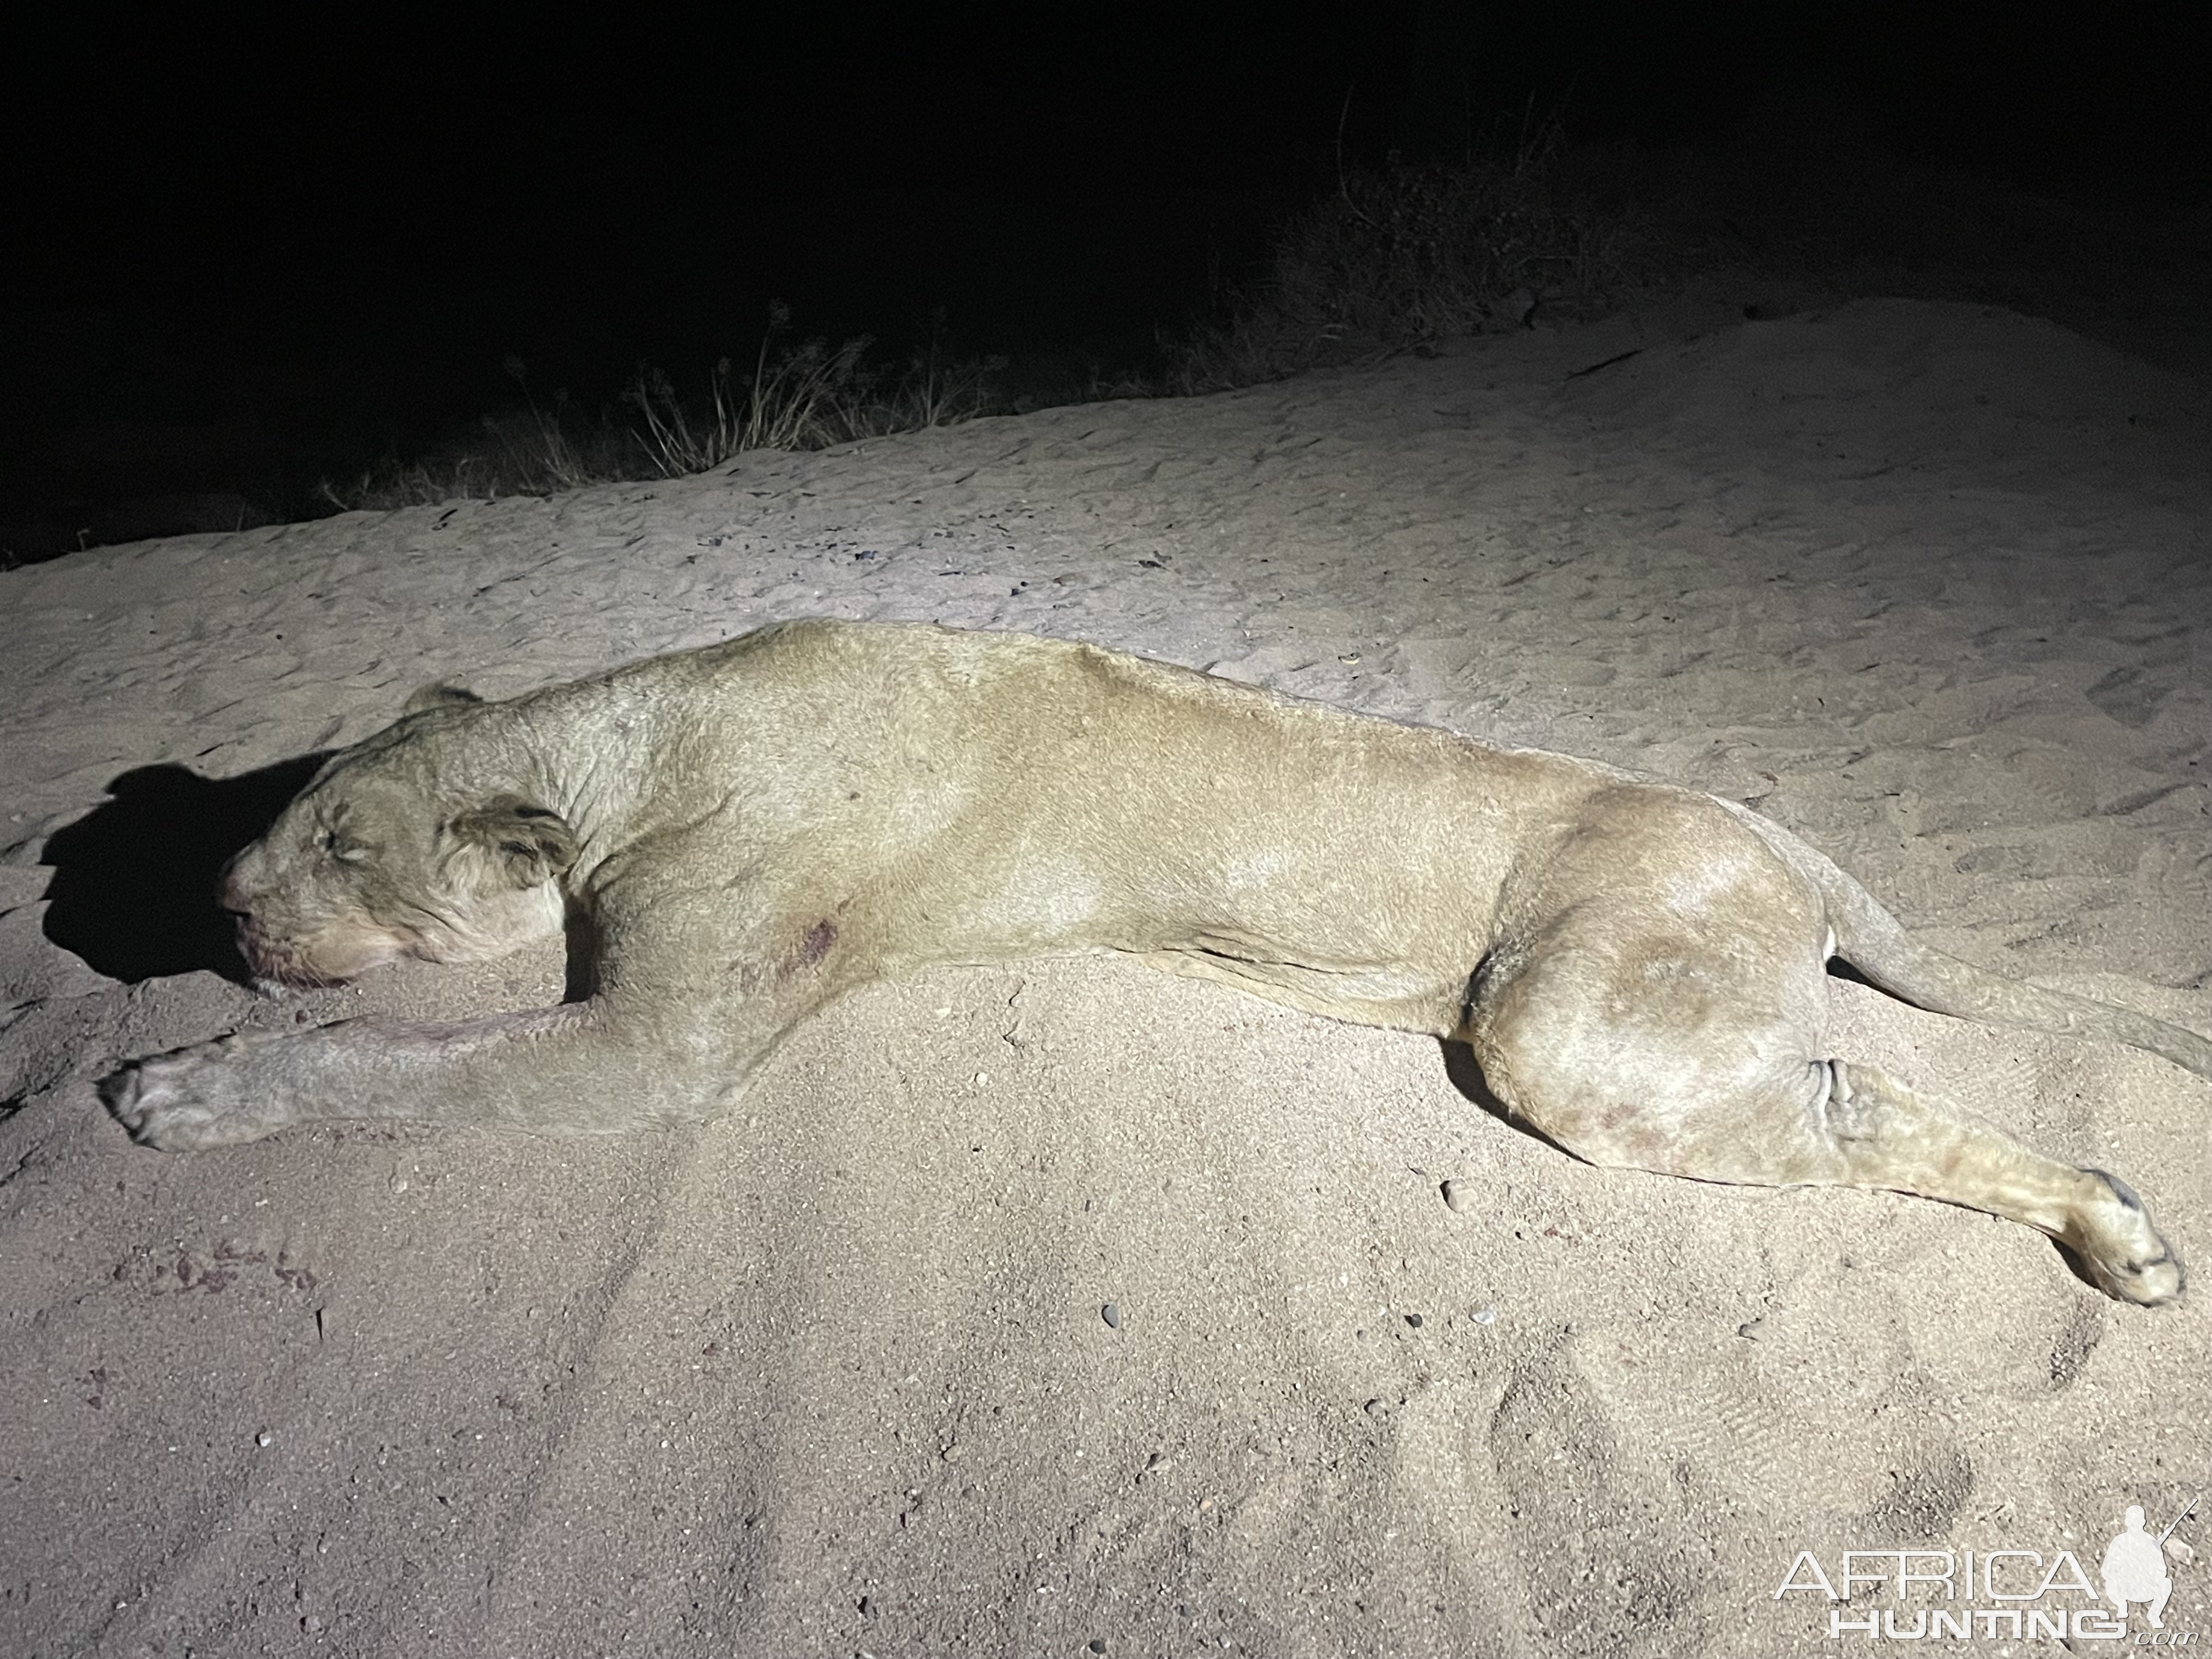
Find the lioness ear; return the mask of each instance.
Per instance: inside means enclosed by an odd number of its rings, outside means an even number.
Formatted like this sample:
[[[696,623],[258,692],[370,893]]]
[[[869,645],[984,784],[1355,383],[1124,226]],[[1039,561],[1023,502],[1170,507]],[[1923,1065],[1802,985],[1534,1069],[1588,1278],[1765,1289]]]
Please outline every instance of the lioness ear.
[[[512,795],[501,795],[456,815],[446,827],[458,841],[486,854],[494,870],[515,888],[529,888],[556,878],[574,864],[580,851],[574,831],[559,814]]]
[[[480,703],[484,700],[476,694],[449,682],[439,682],[422,687],[410,696],[403,706],[402,717],[436,708]]]

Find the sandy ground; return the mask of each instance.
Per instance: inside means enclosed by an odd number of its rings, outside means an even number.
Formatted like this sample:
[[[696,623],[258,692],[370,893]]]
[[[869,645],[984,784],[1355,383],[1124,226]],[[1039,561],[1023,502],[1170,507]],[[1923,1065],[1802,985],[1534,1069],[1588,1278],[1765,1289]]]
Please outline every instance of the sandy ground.
[[[2212,1290],[2160,1315],[2108,1304],[2027,1230],[1892,1194],[1729,1189],[1583,1167],[1478,1110],[1436,1043],[1340,1026],[1106,959],[945,973],[854,996],[793,1039],[733,1117],[700,1130],[588,1144],[346,1126],[189,1158],[132,1148],[91,1088],[120,1058],[294,1015],[208,972],[204,872],[254,787],[210,785],[377,729],[417,683],[452,675],[495,695],[798,614],[907,617],[1081,636],[1360,708],[1651,769],[1755,804],[1834,854],[1940,945],[2212,1030],[2212,568],[2203,389],[2038,321],[1972,307],[1889,301],[1765,321],[1695,303],[1204,400],[1066,408],[804,456],[757,455],[723,476],[115,548],[0,576],[0,1650],[11,1655],[1704,1654],[1840,1651],[1797,1553],[1839,1581],[1845,1550],[2032,1551],[2038,1559],[1934,1607],[2074,1611],[2062,1550],[2090,1573],[2130,1502],[2160,1528],[2212,1477]],[[2205,1153],[2212,1087],[2133,1052],[1981,1031],[1838,984],[1840,1043],[2141,1188],[2185,1255],[2212,1261]],[[489,1009],[557,996],[550,957],[474,975],[398,969],[301,1011]],[[2212,1628],[2212,1516],[2174,1533],[2168,1630]],[[1926,1610],[1863,1585],[1844,1618]],[[1974,1648],[2051,1650],[1989,1620]]]

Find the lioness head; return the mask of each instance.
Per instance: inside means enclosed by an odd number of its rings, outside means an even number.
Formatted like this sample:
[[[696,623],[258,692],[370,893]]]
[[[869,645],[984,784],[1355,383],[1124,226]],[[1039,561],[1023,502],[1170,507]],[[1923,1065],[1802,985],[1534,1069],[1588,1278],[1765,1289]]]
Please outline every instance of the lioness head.
[[[263,836],[232,859],[219,885],[219,903],[234,917],[240,949],[255,978],[267,985],[304,988],[337,984],[402,956],[446,963],[489,959],[561,928],[564,908],[558,880],[578,856],[577,836],[559,813],[512,790],[486,787],[481,781],[500,757],[472,728],[492,707],[466,695],[436,687],[413,698],[396,726],[332,757]]]

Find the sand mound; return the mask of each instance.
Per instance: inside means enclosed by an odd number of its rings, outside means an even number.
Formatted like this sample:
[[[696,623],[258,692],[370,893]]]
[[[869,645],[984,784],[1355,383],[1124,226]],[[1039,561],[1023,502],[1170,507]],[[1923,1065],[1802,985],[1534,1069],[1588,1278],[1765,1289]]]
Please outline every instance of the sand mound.
[[[101,550],[2,576],[0,870],[0,1395],[13,1501],[0,1545],[0,1649],[25,1655],[1184,1652],[1764,1655],[1824,1644],[1832,1610],[1794,1561],[1882,1549],[2073,1552],[2090,1573],[2130,1502],[2161,1528],[2212,1475],[2204,1297],[2161,1317],[2106,1304],[2025,1230],[1886,1194],[1746,1192],[1585,1169],[1476,1110],[1435,1045],[1334,1025],[1109,961],[946,973],[856,995],[793,1038],[734,1118],[696,1132],[587,1145],[343,1127],[191,1159],[131,1149],[90,1091],[118,1058],[292,1014],[221,980],[201,893],[226,837],[297,781],[264,769],[382,726],[415,684],[454,674],[494,695],[796,614],[919,617],[1087,637],[1359,708],[1650,768],[1759,805],[1838,856],[1939,944],[2212,1029],[2205,435],[2199,390],[2035,321],[1968,307],[1886,302],[1681,337],[1632,318],[1199,401],[1070,408],[547,501],[473,503]],[[1838,986],[1842,1048],[1946,1091],[2063,1157],[2124,1170],[2203,1259],[2212,1089],[2136,1054],[1983,1032]],[[303,1014],[489,1009],[557,996],[559,963],[542,957],[470,976],[405,969],[303,1003]],[[2176,1554],[2169,1628],[2207,1623],[2205,1568]],[[1963,1593],[1937,1609],[2080,1609],[2063,1573],[2032,1603]]]

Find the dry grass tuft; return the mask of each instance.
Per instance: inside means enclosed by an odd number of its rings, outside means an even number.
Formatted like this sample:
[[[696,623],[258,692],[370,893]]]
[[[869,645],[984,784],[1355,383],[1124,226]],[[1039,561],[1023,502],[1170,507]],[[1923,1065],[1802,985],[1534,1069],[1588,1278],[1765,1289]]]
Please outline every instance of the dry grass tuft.
[[[868,363],[869,337],[855,337],[833,348],[821,338],[785,344],[790,312],[781,302],[774,306],[750,381],[742,390],[732,383],[732,361],[721,359],[709,380],[713,420],[694,426],[666,374],[641,367],[624,394],[645,422],[641,439],[653,463],[663,476],[684,476],[708,471],[748,450],[817,450],[855,440],[959,422],[993,410],[989,378],[1005,366],[1002,359],[951,363],[934,343],[894,377]]]
[[[747,382],[734,381],[731,359],[719,361],[708,380],[709,413],[693,416],[665,371],[641,364],[623,393],[629,415],[585,416],[559,393],[549,409],[532,396],[522,362],[510,356],[506,368],[525,394],[523,404],[483,418],[476,429],[420,461],[388,460],[343,484],[325,479],[319,493],[340,510],[384,509],[459,499],[549,495],[612,482],[691,475],[712,470],[750,450],[816,450],[856,440],[955,423],[994,410],[992,382],[1005,360],[951,361],[934,341],[896,374],[868,362],[872,340],[861,336],[832,348],[823,340],[788,341],[789,310],[777,302]]]

